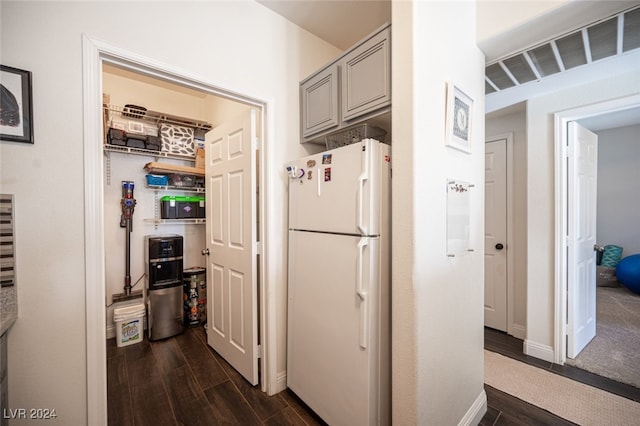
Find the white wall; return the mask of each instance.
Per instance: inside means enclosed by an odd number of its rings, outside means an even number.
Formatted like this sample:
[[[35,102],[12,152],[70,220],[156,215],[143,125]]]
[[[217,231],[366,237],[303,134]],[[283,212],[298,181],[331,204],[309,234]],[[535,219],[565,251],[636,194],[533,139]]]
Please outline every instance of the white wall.
[[[523,106],[518,111],[505,114],[489,114],[485,122],[485,139],[506,134],[511,134],[513,138],[513,211],[511,212],[513,225],[513,246],[509,247],[509,254],[513,259],[513,284],[514,292],[513,297],[514,303],[513,308],[513,329],[507,331],[522,340],[526,337],[526,299],[527,277],[527,202],[526,198],[527,190],[527,170],[526,155],[527,145],[526,122],[526,110]]]
[[[640,141],[638,137],[640,133],[640,125],[636,125],[598,131],[598,157],[597,240],[599,245],[613,244],[623,247],[623,257],[633,254],[640,253],[640,201],[638,185],[640,181]]]
[[[3,192],[16,194],[17,263],[19,318],[9,332],[9,387],[11,407],[55,408],[61,424],[87,424],[87,396],[84,259],[82,53],[81,34],[87,35],[200,77],[203,81],[271,102],[274,119],[266,154],[274,175],[267,184],[271,268],[269,278],[275,284],[274,295],[280,300],[278,318],[279,353],[284,354],[286,322],[286,214],[286,177],[277,173],[281,164],[307,153],[306,149],[298,145],[298,82],[318,67],[336,56],[339,51],[254,2],[154,2],[152,6],[146,2],[19,2],[1,1],[0,41],[2,64],[33,71],[34,145],[1,142],[0,147],[0,182]],[[278,358],[278,371],[284,371],[286,364],[284,356]]]
[[[529,100],[527,108],[527,200],[528,234],[527,307],[527,338],[525,345],[525,352],[553,361],[554,327],[554,294],[555,230],[554,135],[554,113],[640,93],[640,81],[637,70],[613,76],[607,79],[568,89]]]
[[[393,95],[393,221],[392,300],[393,416],[394,424],[457,424],[475,408],[483,411],[483,303],[484,155],[484,126],[483,77],[484,57],[475,44],[475,2],[420,2],[394,1],[392,5],[393,27],[392,47],[393,63],[392,79]],[[476,184],[471,193],[471,245],[477,249],[474,253],[452,259],[446,254],[446,185],[448,177]],[[473,151],[470,155],[445,147],[445,87],[448,80],[453,81],[474,99]]]

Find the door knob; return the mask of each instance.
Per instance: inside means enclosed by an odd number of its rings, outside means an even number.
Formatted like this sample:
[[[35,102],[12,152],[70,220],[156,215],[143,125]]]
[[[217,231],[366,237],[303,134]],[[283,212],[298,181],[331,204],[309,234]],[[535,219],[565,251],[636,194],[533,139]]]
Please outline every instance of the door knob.
[[[495,246],[495,249],[498,250],[502,250],[504,247],[505,246],[501,243],[497,243]]]
[[[208,248],[206,248],[201,250],[201,254],[204,256],[205,254],[206,256],[210,255],[210,252]]]

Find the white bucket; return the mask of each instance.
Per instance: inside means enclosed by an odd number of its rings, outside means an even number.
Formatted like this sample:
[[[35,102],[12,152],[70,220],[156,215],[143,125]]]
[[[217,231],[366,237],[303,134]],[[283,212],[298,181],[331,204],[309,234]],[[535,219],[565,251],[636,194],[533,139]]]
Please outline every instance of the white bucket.
[[[143,320],[146,312],[144,304],[137,304],[120,308],[114,310],[114,320],[116,324],[116,339],[117,347],[122,347],[142,342],[144,338],[144,324]]]

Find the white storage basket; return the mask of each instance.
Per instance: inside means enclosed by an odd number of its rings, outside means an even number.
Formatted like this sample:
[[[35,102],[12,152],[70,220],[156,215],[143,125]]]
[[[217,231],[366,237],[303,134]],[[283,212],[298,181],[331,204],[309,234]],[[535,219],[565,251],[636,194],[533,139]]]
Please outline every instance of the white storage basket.
[[[196,149],[194,139],[194,129],[186,126],[179,126],[167,123],[162,123],[160,126],[160,136],[162,143],[162,151],[167,153],[195,157],[196,155]]]

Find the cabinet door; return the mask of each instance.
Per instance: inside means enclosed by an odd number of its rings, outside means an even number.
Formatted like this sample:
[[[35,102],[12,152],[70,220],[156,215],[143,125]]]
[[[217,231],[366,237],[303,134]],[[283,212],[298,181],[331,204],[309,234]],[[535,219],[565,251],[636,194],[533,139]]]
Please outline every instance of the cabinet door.
[[[329,129],[338,125],[339,121],[338,92],[338,82],[339,74],[337,65],[333,65],[300,84],[301,86],[301,113],[302,121],[301,125],[303,137],[308,137],[321,131]]]
[[[342,84],[342,120],[347,121],[381,108],[390,105],[391,101],[390,44],[390,28],[386,28],[346,55],[341,62]]]

